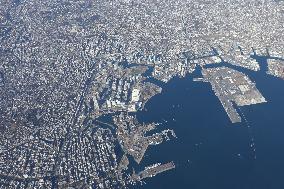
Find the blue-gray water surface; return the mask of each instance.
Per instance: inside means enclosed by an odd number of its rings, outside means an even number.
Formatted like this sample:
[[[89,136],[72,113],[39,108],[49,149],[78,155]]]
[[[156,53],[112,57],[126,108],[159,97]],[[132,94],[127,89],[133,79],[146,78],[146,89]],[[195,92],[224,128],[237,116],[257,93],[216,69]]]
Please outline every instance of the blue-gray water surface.
[[[232,124],[218,99],[214,94],[209,83],[193,82],[192,78],[201,75],[197,74],[181,78],[175,78],[163,86],[163,92],[150,100],[146,106],[147,111],[140,112],[137,117],[144,122],[162,122],[158,130],[167,129],[174,129],[178,138],[164,143],[158,146],[153,146],[149,148],[144,159],[141,164],[145,166],[158,162],[165,163],[173,160],[177,165],[175,170],[168,171],[149,179],[145,179],[147,184],[133,188],[154,189],[272,189],[284,189],[284,126],[283,121],[284,93],[283,80],[265,74],[265,59],[258,59],[262,65],[262,71],[258,72],[249,71],[244,69],[237,69],[249,75],[268,102],[263,104],[241,107],[239,111],[245,116],[247,121],[236,124]],[[255,142],[255,147],[250,147],[253,139]]]

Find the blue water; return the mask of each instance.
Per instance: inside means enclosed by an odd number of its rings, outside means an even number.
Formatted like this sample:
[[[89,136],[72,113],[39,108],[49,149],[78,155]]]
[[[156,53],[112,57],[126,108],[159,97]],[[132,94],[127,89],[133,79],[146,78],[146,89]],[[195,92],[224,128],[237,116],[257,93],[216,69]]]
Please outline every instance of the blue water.
[[[265,74],[265,69],[259,72],[254,72],[243,69],[239,69],[250,76],[251,79],[256,82],[258,88],[268,101],[268,103],[249,106],[240,108],[240,110],[245,116],[248,121],[236,124],[231,123],[219,101],[211,89],[210,83],[192,82],[193,75],[185,78],[175,78],[163,86],[163,92],[150,100],[146,106],[147,111],[139,112],[137,117],[144,122],[162,122],[158,129],[174,129],[178,138],[164,143],[158,146],[153,146],[149,148],[144,159],[141,163],[141,166],[146,166],[158,162],[164,163],[173,160],[178,167],[174,170],[168,171],[149,179],[145,180],[147,184],[142,186],[136,186],[133,188],[154,189],[249,189],[284,189],[284,128],[283,119],[284,115],[283,111],[284,105],[284,81],[282,80]],[[255,139],[256,153],[250,145],[252,138]],[[168,120],[167,124],[164,120]]]

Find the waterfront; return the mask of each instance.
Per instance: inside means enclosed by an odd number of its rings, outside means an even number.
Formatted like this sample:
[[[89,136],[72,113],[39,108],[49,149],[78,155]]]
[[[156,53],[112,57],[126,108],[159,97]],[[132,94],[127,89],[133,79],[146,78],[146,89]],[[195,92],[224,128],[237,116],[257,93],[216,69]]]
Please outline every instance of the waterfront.
[[[2,1],[0,7],[0,100],[0,189],[13,188],[21,189],[38,188],[91,188],[110,189],[135,187],[141,182],[149,181],[150,185],[143,188],[226,188],[255,189],[263,188],[283,188],[277,170],[282,170],[282,148],[273,140],[283,143],[280,119],[282,107],[282,98],[274,96],[270,100],[269,92],[276,93],[283,82],[264,78],[266,69],[253,73],[264,66],[268,67],[267,73],[284,79],[284,63],[275,57],[284,58],[283,49],[284,1],[198,1],[194,2],[185,0],[169,1],[103,1],[31,1]],[[275,58],[260,66],[250,55],[253,49],[256,56],[272,56]],[[202,81],[210,83],[192,83],[193,78],[185,76],[196,74],[195,81]],[[264,104],[267,101],[271,100],[274,111]],[[158,179],[147,181],[156,175]],[[250,107],[239,108],[244,105],[253,105]],[[162,180],[160,175],[167,175]],[[272,120],[271,113],[276,117]],[[268,172],[262,171],[268,167]],[[275,166],[270,162],[276,162]]]
[[[229,188],[236,189],[280,189],[284,187],[284,183],[282,178],[284,167],[284,137],[283,139],[284,127],[282,121],[284,103],[283,99],[284,93],[283,80],[266,75],[262,66],[262,71],[258,72],[249,71],[241,69],[244,73],[248,74],[253,81],[255,81],[258,88],[267,99],[268,103],[242,107],[238,110],[245,115],[247,122],[232,124],[226,114],[220,102],[211,89],[210,84],[191,81],[194,76],[188,76],[185,78],[175,78],[167,84],[163,86],[163,92],[150,100],[146,106],[147,111],[138,113],[141,121],[150,122],[162,122],[161,129],[169,128],[174,129],[178,138],[167,143],[161,145],[159,149],[149,148],[144,159],[141,163],[147,165],[156,162],[166,162],[172,160],[176,163],[177,167],[174,171],[170,171],[146,180],[146,184],[139,188],[153,189],[184,188],[201,189],[212,188],[225,189]],[[251,147],[251,143],[252,137],[255,142],[255,147]]]

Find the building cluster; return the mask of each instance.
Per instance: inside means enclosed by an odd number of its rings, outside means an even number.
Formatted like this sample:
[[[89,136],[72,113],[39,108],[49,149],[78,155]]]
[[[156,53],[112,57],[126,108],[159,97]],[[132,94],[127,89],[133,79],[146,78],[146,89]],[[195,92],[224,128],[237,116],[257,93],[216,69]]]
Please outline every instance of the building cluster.
[[[145,125],[146,124],[140,124],[136,118],[128,115],[126,114],[121,114],[118,116],[114,117],[114,122],[117,126],[117,135],[118,141],[122,148],[125,153],[133,157],[135,161],[139,164],[144,156],[145,153],[149,145],[157,145],[161,143],[165,140],[169,140],[170,135],[171,136],[175,136],[175,133],[171,130],[165,130],[160,133],[158,133],[148,136],[146,136],[147,132],[149,132],[155,129],[156,125],[154,123]]]
[[[209,81],[232,121],[236,122],[240,121],[240,117],[232,106],[232,102],[240,106],[264,102],[266,101],[247,76],[233,69],[224,67],[224,63],[258,72],[261,67],[255,60],[255,55],[268,58],[268,74],[283,78],[284,1],[260,1],[227,0],[199,1],[179,0],[173,1],[151,0],[131,1],[120,0],[68,1],[46,1],[30,0],[28,1],[4,1],[0,3],[0,182],[0,188],[97,188],[106,189],[127,187],[144,179],[175,167],[173,162],[153,165],[137,173],[131,173],[132,159],[139,167],[149,145],[157,145],[175,135],[171,129],[147,136],[147,132],[156,128],[156,124],[141,124],[135,117],[136,112],[142,110],[149,99],[163,91],[158,81],[167,82],[174,77],[183,77],[194,72],[197,67],[202,69],[203,81]],[[105,117],[111,117],[109,122],[101,121]]]
[[[274,59],[269,59],[268,62],[268,69],[267,73],[274,76],[284,79],[284,60]]]

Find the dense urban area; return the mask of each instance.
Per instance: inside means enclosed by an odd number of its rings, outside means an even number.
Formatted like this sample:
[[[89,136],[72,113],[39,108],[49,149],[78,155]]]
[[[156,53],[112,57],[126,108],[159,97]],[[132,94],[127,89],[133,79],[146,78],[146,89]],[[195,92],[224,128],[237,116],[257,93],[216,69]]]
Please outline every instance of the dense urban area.
[[[266,57],[265,73],[284,80],[284,1],[268,0],[264,1],[260,0],[247,1],[239,0],[202,0],[198,1],[184,0],[167,1],[157,0],[103,0],[18,0],[12,1],[0,0],[0,181],[0,188],[98,188],[103,189],[124,188],[144,182],[144,180],[175,168],[175,162],[158,162],[136,171],[132,165],[139,165],[150,145],[158,149],[162,142],[177,140],[174,130],[168,129],[152,133],[159,127],[159,123],[139,123],[135,113],[143,109],[148,100],[163,91],[158,82],[166,83],[175,77],[185,77],[199,69],[203,74],[196,81],[209,82],[232,123],[243,121],[233,105],[240,106],[267,103],[266,99],[257,88],[257,84],[247,75],[234,69],[238,67],[257,72],[263,68],[255,58]]]

